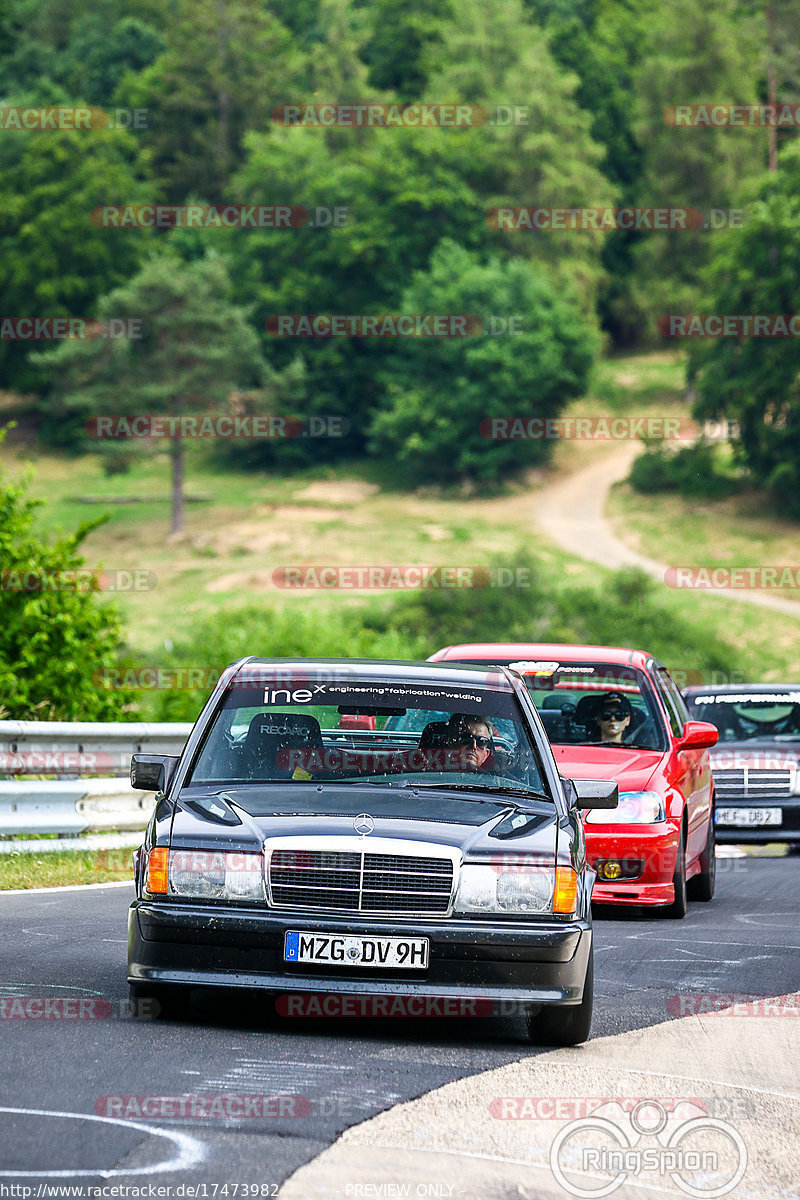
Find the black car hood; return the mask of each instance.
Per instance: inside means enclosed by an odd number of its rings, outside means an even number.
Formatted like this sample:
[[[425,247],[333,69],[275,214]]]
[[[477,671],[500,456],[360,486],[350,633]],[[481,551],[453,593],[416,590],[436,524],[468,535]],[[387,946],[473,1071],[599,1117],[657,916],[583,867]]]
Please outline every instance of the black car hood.
[[[550,856],[556,852],[557,811],[547,803],[525,802],[541,811],[528,815],[518,837],[512,828],[510,839],[488,836],[511,806],[490,793],[478,798],[468,792],[441,792],[425,789],[322,785],[304,786],[293,785],[188,787],[182,790],[172,827],[171,844],[175,847],[217,846],[229,849],[251,849],[271,837],[356,836],[354,817],[366,813],[374,819],[373,835],[461,848],[465,852],[525,851]],[[229,810],[240,818],[241,824],[222,823],[206,813],[206,803],[223,797]]]

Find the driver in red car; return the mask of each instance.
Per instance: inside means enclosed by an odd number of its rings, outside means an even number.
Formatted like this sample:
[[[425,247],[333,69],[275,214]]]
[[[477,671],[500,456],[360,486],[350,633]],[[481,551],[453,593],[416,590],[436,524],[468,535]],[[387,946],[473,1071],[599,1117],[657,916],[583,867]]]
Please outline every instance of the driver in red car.
[[[594,718],[597,734],[594,740],[604,743],[619,744],[624,743],[624,736],[631,722],[632,712],[630,703],[625,695],[619,692],[612,692],[603,697],[595,711]]]

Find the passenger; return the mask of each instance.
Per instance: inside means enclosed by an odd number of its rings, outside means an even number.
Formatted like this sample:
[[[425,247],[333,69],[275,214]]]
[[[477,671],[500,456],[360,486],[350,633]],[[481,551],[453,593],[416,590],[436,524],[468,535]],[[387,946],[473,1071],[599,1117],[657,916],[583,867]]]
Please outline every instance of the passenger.
[[[603,697],[595,712],[594,721],[597,728],[597,734],[594,740],[606,743],[615,743],[620,744],[624,742],[624,735],[631,722],[632,711],[630,703],[625,695],[619,692],[612,692]]]

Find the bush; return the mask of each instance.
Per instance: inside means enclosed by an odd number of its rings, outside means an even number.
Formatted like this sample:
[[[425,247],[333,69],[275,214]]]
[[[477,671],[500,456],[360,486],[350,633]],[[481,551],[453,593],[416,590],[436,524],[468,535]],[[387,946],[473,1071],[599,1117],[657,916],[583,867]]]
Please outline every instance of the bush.
[[[700,442],[673,452],[660,444],[648,447],[633,463],[628,479],[631,486],[637,491],[644,494],[671,492],[686,496],[720,499],[730,495],[738,490],[739,484],[736,478],[720,471],[716,459],[715,446],[709,442]]]
[[[419,272],[402,297],[402,313],[455,314],[482,319],[484,332],[465,336],[400,338],[389,356],[384,378],[389,403],[373,417],[371,453],[396,462],[409,484],[450,483],[465,480],[496,482],[506,474],[546,460],[553,443],[542,438],[492,439],[490,421],[557,417],[569,400],[584,393],[599,341],[570,295],[546,278],[539,267],[531,261],[490,259],[486,264],[453,241],[445,239],[436,247],[427,272]]]
[[[333,613],[320,613],[292,605],[279,611],[253,606],[226,609],[198,625],[189,639],[174,648],[161,665],[171,668],[203,668],[205,687],[193,690],[141,693],[142,715],[155,720],[192,720],[197,716],[218,673],[229,663],[245,656],[376,658],[423,660],[442,646],[462,642],[489,641],[529,642],[544,641],[626,646],[648,650],[670,665],[703,673],[731,670],[736,664],[736,649],[704,630],[684,622],[660,601],[655,584],[639,569],[623,569],[599,581],[596,587],[577,589],[544,573],[536,560],[523,551],[512,562],[497,560],[489,569],[489,579],[497,579],[500,570],[524,586],[421,590]]]
[[[81,526],[73,535],[48,543],[33,532],[34,511],[40,502],[26,498],[26,482],[9,483],[0,472],[0,562],[3,568],[0,589],[0,709],[6,719],[106,721],[124,718],[133,693],[128,689],[106,690],[99,680],[105,670],[118,668],[121,636],[117,607],[99,601],[99,585],[89,572],[76,576],[86,562],[78,552],[79,545],[100,520]]]

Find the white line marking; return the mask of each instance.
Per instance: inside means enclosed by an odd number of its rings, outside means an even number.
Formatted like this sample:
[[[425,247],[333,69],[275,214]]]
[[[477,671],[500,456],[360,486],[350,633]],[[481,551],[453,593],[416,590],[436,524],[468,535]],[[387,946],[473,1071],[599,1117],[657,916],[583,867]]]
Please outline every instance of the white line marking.
[[[0,1169],[0,1177],[30,1177],[45,1178],[87,1176],[97,1176],[101,1178],[185,1170],[203,1161],[206,1156],[206,1147],[194,1137],[184,1133],[151,1127],[140,1122],[89,1114],[11,1107],[0,1107],[0,1112],[21,1115],[31,1115],[72,1119],[114,1124],[126,1128],[136,1129],[150,1136],[165,1138],[171,1141],[178,1147],[179,1153],[171,1159],[147,1166],[122,1169],[76,1169],[15,1171]]]

